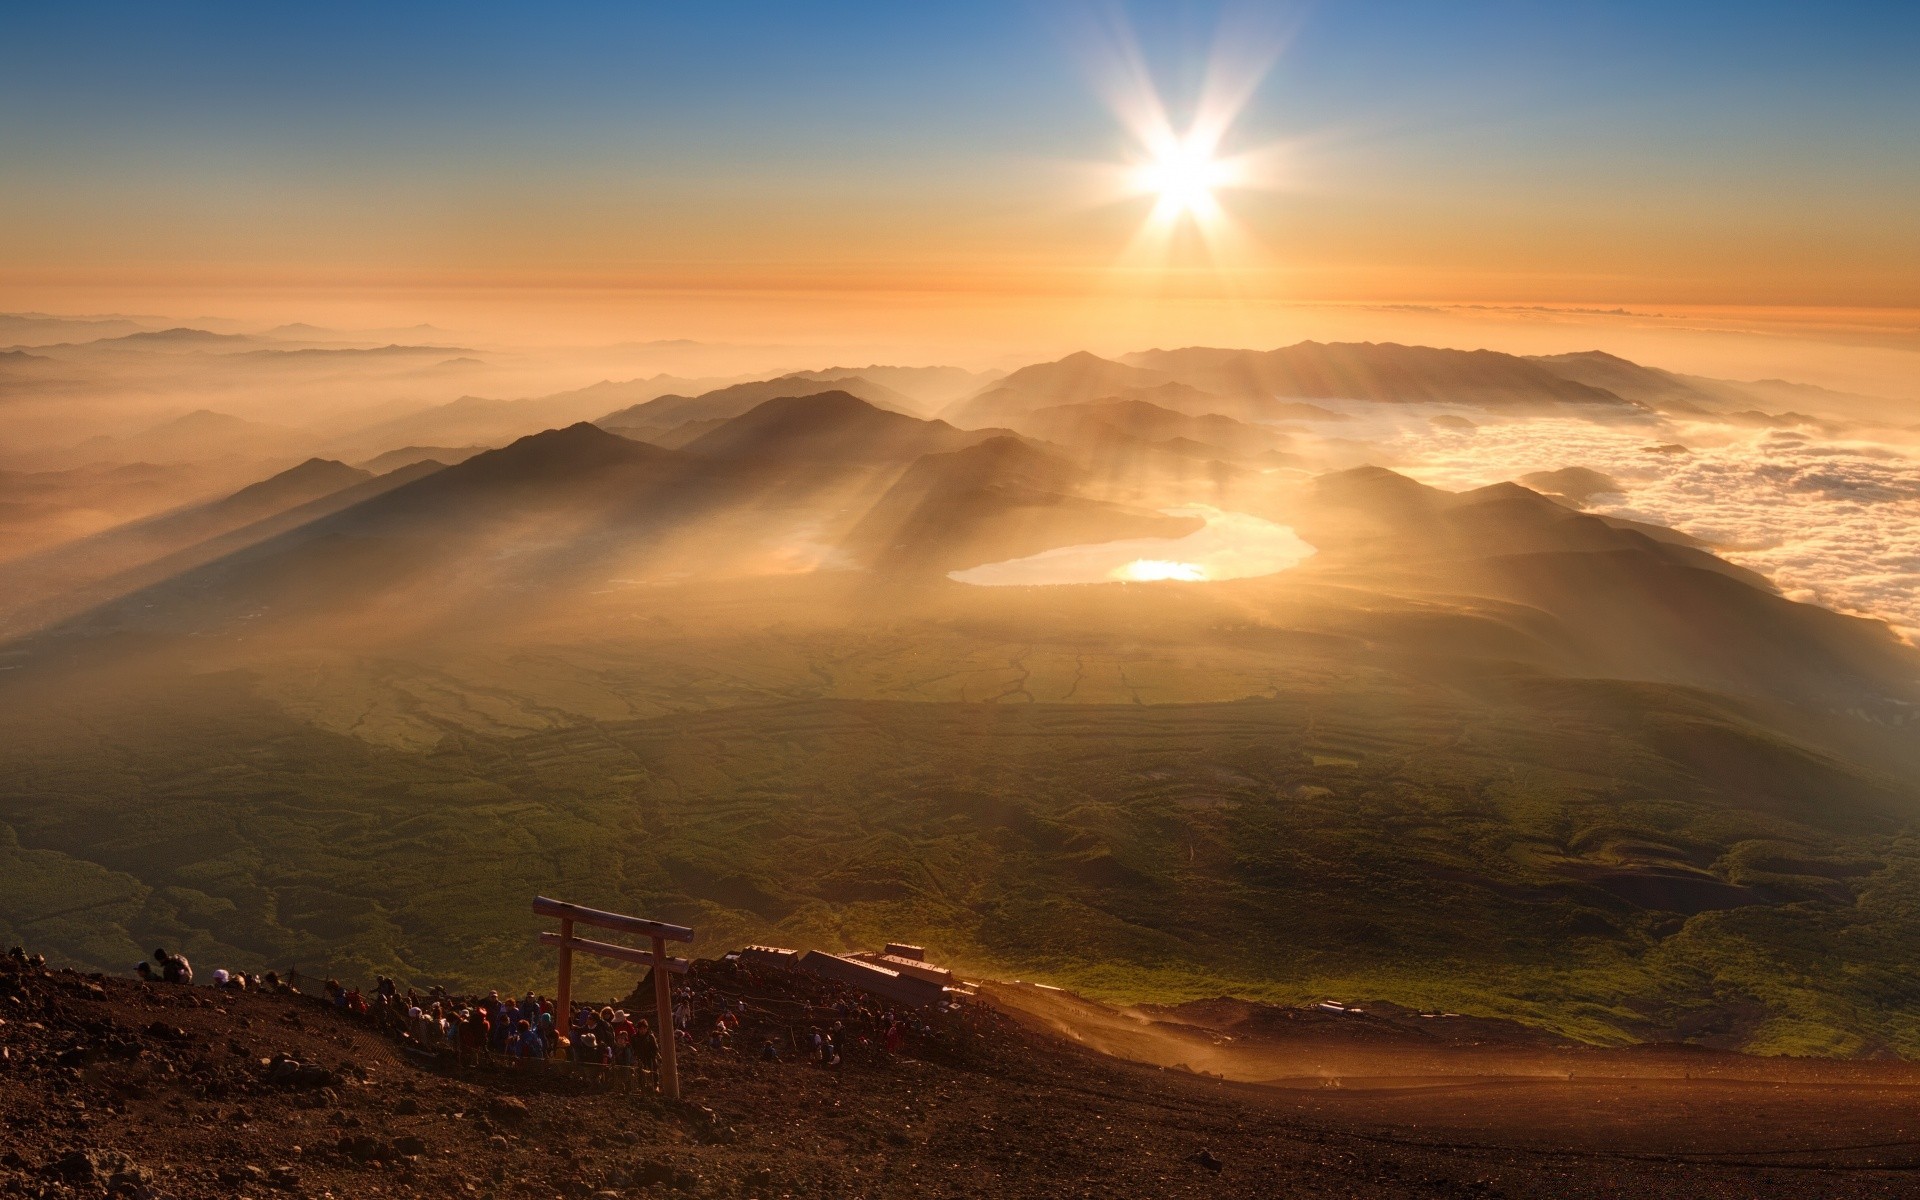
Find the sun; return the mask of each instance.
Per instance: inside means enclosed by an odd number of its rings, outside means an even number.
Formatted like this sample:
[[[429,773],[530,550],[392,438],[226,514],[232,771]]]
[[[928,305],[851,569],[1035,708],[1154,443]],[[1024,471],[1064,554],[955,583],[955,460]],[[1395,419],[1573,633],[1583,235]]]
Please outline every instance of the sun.
[[[1152,159],[1137,169],[1133,183],[1141,192],[1158,196],[1157,214],[1163,217],[1203,216],[1215,211],[1214,190],[1233,183],[1232,172],[1227,164],[1213,156],[1211,148],[1190,137],[1182,141],[1172,141],[1158,149]]]
[[[1205,568],[1199,564],[1164,560],[1136,559],[1117,568],[1111,573],[1111,577],[1125,582],[1151,582],[1166,581],[1189,582],[1205,582],[1208,578]]]

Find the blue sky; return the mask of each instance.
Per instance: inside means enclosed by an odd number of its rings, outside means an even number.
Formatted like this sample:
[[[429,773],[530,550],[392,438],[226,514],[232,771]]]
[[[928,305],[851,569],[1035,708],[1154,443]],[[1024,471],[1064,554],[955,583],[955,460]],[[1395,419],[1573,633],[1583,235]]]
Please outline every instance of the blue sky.
[[[1893,301],[1917,248],[1912,218],[1920,176],[1920,6],[1886,4],[1469,2],[1357,0],[1301,6],[753,3],[15,5],[0,46],[0,218],[14,235],[0,252],[0,280],[117,263],[382,261],[421,271],[591,259],[597,245],[615,262],[791,260],[817,269],[842,251],[937,273],[959,259],[1093,261],[1123,226],[1049,224],[1048,164],[1116,159],[1128,140],[1087,80],[1087,27],[1117,21],[1133,31],[1171,108],[1191,104],[1219,29],[1251,26],[1286,35],[1285,49],[1234,130],[1235,145],[1305,138],[1314,146],[1297,183],[1322,201],[1246,200],[1246,220],[1325,289],[1338,262],[1367,261],[1352,290],[1375,289],[1404,260],[1409,294],[1458,276],[1469,253],[1542,296],[1591,276],[1631,238],[1678,256],[1676,274],[1709,291],[1705,276],[1775,248],[1781,266],[1763,282],[1769,297],[1814,302]],[[1336,209],[1392,231],[1377,247],[1338,222]],[[1592,240],[1593,262],[1553,254]],[[1761,285],[1734,271],[1722,291]]]

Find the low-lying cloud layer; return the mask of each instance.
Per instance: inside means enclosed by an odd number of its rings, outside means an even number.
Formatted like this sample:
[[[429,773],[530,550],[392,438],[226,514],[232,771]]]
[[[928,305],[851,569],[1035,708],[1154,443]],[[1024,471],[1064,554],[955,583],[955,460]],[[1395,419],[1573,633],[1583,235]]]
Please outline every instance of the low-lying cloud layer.
[[[1718,423],[1650,426],[1601,425],[1577,419],[1543,418],[1464,430],[1406,421],[1378,431],[1379,443],[1405,472],[1439,486],[1464,489],[1563,467],[1586,467],[1620,480],[1624,492],[1595,496],[1588,507],[1595,512],[1667,525],[1712,543],[1726,558],[1766,574],[1789,597],[1888,620],[1910,639],[1920,637],[1920,462],[1911,447],[1829,438],[1798,429],[1750,429]]]

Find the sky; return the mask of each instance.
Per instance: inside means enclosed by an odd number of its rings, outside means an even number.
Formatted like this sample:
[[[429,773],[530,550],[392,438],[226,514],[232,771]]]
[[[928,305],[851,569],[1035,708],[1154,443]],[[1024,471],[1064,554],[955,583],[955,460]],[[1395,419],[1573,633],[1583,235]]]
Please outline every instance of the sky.
[[[1069,341],[1107,329],[1181,334],[1294,305],[1439,305],[1854,313],[1843,323],[1919,344],[1920,187],[1920,5],[1881,3],[1362,0],[1286,5],[971,0],[964,4],[625,3],[24,5],[9,11],[0,64],[0,310],[260,311],[286,317],[357,304],[388,318],[498,312],[530,324],[636,320],[662,335],[789,335],[833,321],[985,341],[1046,327]],[[1127,118],[1156,95],[1176,133],[1234,85],[1245,93],[1217,153],[1253,163],[1206,228],[1188,218],[1143,243],[1156,201],[1125,186],[1144,151]]]

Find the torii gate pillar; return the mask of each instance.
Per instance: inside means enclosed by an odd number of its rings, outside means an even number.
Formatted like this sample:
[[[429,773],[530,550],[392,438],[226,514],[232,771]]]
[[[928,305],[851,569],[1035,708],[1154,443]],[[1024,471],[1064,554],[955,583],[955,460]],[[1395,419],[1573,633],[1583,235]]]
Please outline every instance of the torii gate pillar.
[[[563,1036],[570,1023],[572,955],[575,949],[601,957],[651,966],[654,981],[656,1038],[660,1053],[660,1080],[663,1093],[677,1100],[680,1094],[677,1066],[677,1047],[673,1022],[670,973],[688,971],[687,960],[667,956],[665,941],[691,942],[695,937],[692,928],[593,909],[537,896],[532,905],[534,914],[560,919],[560,933],[543,932],[538,936],[541,943],[559,947],[558,985],[556,994],[557,1026]],[[651,952],[577,937],[573,933],[574,922],[646,936],[651,942]]]

